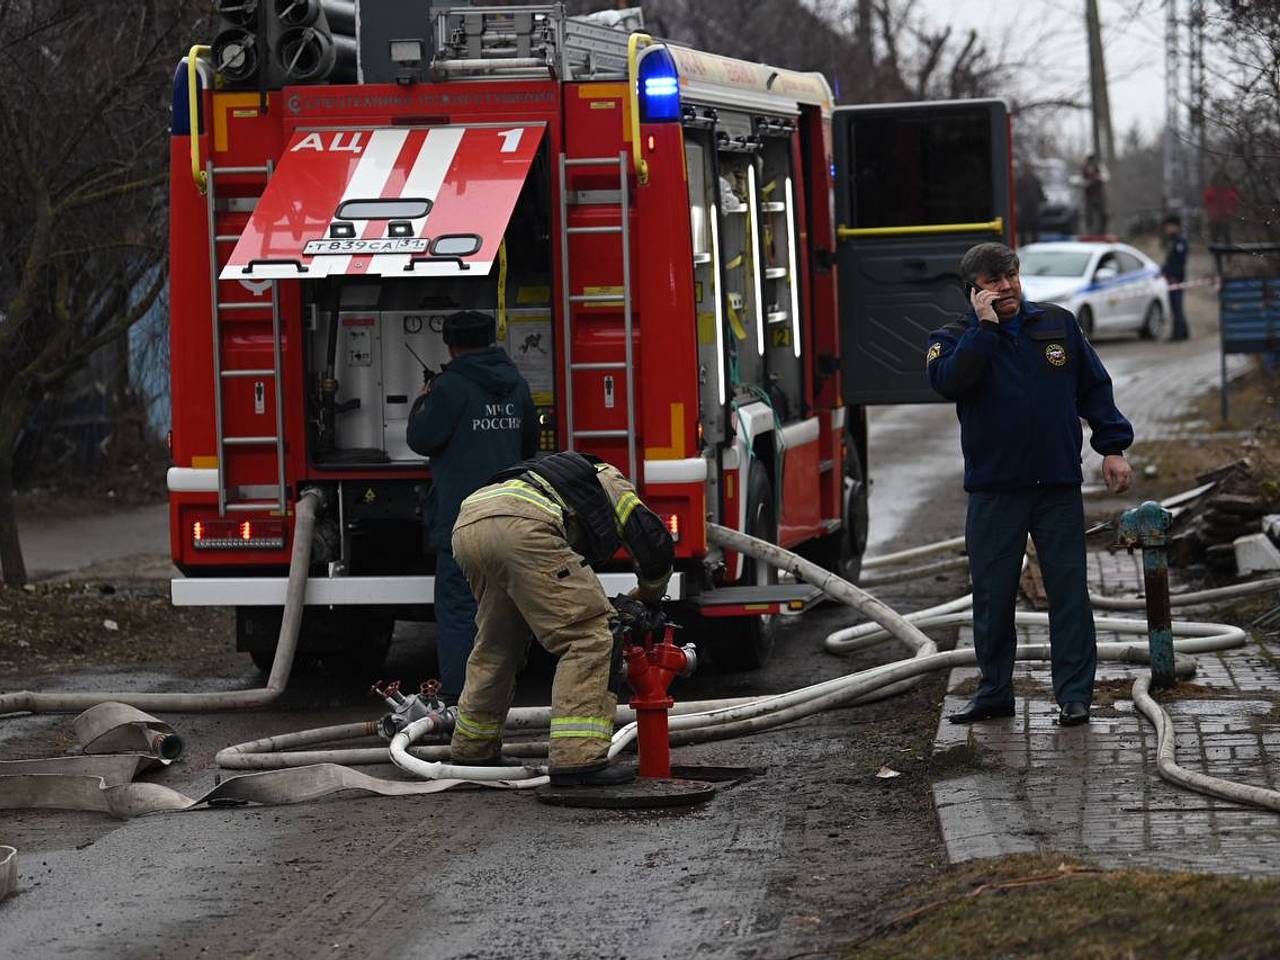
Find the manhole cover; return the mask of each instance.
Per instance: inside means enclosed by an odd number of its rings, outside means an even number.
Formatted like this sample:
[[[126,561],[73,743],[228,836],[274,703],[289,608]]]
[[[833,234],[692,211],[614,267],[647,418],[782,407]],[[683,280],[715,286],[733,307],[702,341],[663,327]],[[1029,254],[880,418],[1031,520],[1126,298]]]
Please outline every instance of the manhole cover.
[[[715,784],[695,780],[642,778],[629,783],[615,786],[558,788],[549,785],[537,788],[534,793],[540,802],[560,806],[606,809],[640,809],[688,806],[709,801],[715,792]]]

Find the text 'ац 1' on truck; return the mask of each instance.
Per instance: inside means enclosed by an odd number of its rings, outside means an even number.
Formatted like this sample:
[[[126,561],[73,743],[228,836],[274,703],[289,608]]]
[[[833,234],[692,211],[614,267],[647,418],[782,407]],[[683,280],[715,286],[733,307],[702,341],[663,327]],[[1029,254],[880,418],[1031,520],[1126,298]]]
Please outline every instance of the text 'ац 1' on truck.
[[[170,490],[174,604],[235,607],[238,645],[269,665],[279,628],[297,497],[311,487],[327,493],[316,528],[299,651],[368,670],[383,660],[395,620],[432,617],[434,556],[424,544],[422,505],[432,466],[406,446],[406,420],[424,375],[448,362],[441,318],[464,308],[493,314],[501,344],[529,382],[538,412],[541,449],[586,451],[620,467],[671,529],[678,559],[668,593],[677,618],[729,669],[758,667],[769,654],[777,615],[815,600],[806,584],[780,583],[774,569],[707,545],[708,520],[791,548],[850,578],[857,575],[868,530],[866,405],[930,400],[923,359],[926,334],[965,306],[956,264],[970,244],[1012,237],[1008,118],[998,100],[836,107],[825,78],[716,55],[648,37],[617,13],[568,18],[559,7],[447,7],[418,0],[359,0],[293,0],[226,1],[211,46],[194,48],[175,73],[171,151],[171,342],[173,418]],[[610,595],[635,583],[622,555],[600,575]]]

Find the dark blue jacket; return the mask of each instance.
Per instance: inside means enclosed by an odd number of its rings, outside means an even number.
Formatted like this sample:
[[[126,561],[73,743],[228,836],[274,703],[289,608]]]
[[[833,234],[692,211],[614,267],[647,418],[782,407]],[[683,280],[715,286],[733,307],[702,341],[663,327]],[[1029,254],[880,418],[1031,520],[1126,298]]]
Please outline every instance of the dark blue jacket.
[[[1188,251],[1188,243],[1181,233],[1177,233],[1168,239],[1166,256],[1162,269],[1163,276],[1170,282],[1184,282],[1186,277],[1186,263]]]
[[[433,482],[427,497],[424,519],[435,549],[449,549],[452,529],[463,499],[486,484],[494,473],[532,456],[537,450],[538,429],[537,416],[528,385],[503,349],[496,346],[481,352],[465,354],[451,361],[434,381],[430,393],[417,397],[409,416],[406,441],[415,452],[431,458]]]
[[[1024,301],[1018,316],[1001,324],[979,323],[974,312],[930,334],[926,363],[930,383],[939,394],[956,402],[965,466],[964,488],[971,492],[1013,491],[1044,485],[1081,483],[1082,418],[1090,423],[1092,447],[1103,456],[1123,452],[1133,441],[1133,428],[1115,407],[1111,379],[1070,312],[1058,306]]]

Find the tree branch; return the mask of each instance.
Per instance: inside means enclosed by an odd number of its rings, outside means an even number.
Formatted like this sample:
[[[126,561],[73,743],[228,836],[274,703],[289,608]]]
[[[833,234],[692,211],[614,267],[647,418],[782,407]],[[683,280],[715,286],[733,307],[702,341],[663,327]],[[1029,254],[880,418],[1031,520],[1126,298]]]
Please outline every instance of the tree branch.
[[[118,315],[113,321],[102,328],[98,333],[79,344],[75,355],[67,359],[62,365],[38,374],[36,383],[45,391],[63,382],[83,366],[84,359],[125,333],[148,312],[167,284],[168,272],[165,263],[156,265],[156,276],[141,298],[131,307]]]
[[[129,195],[150,187],[161,185],[167,181],[168,173],[158,173],[143,179],[129,182],[78,196],[74,194],[61,200],[56,208],[56,214],[61,215],[106,200]]]

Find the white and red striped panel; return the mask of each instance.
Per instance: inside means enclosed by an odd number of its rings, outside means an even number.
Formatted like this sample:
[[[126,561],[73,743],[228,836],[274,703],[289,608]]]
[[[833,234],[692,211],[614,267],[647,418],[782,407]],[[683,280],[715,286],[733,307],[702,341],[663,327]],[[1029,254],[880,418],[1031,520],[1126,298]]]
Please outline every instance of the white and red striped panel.
[[[482,276],[489,272],[542,136],[544,124],[527,124],[414,128],[330,129],[295,133],[219,277],[224,280],[319,278],[331,275],[438,276]],[[307,256],[302,252],[308,241],[328,239],[339,206],[347,200],[428,199],[433,204],[428,216],[411,221],[414,237],[431,239],[450,234],[478,234],[482,239],[479,250],[462,258],[467,268],[448,260],[416,263],[412,272],[406,271],[411,255],[406,253]],[[364,239],[387,237],[388,220],[355,220],[356,237]]]

